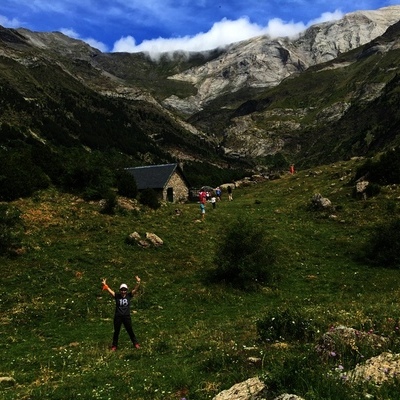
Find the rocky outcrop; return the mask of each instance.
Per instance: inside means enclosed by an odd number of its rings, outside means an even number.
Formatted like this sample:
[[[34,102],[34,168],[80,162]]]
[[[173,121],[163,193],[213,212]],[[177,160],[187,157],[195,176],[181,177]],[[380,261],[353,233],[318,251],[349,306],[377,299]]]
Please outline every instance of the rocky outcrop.
[[[353,381],[357,383],[362,382],[369,382],[380,385],[388,381],[393,381],[397,379],[400,373],[400,354],[394,354],[390,352],[385,352],[377,356],[371,358],[365,362],[366,363],[357,365],[355,369],[344,376],[350,381]]]
[[[213,398],[213,400],[254,400],[261,399],[262,392],[265,388],[265,384],[257,377],[253,377],[243,382],[236,384],[229,389],[223,391]]]

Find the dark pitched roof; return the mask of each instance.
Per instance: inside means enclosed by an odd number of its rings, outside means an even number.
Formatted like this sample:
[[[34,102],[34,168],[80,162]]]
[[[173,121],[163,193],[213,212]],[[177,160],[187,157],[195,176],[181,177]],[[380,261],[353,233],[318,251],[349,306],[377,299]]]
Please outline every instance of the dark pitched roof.
[[[167,164],[147,166],[131,168],[126,168],[124,169],[133,175],[135,179],[138,190],[147,189],[161,189],[165,187],[174,172],[178,168],[181,173],[182,173],[177,163],[173,164]]]

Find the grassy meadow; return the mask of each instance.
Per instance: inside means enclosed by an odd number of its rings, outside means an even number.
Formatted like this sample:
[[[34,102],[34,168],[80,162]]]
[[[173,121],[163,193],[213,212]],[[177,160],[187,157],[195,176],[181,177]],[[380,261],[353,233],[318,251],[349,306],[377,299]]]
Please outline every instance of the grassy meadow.
[[[280,179],[234,189],[233,202],[228,202],[226,192],[214,211],[208,204],[205,221],[200,221],[199,205],[195,203],[180,205],[181,215],[175,215],[176,205],[166,204],[156,211],[144,210],[106,215],[99,212],[99,204],[85,202],[75,197],[47,190],[31,198],[12,202],[21,210],[25,225],[24,246],[26,251],[16,257],[1,259],[0,376],[14,377],[15,386],[0,388],[1,399],[73,399],[196,400],[211,399],[219,392],[238,382],[257,375],[264,377],[275,393],[295,393],[307,399],[341,399],[358,398],[368,390],[377,399],[391,399],[391,388],[350,388],[331,376],[339,361],[334,360],[327,365],[309,361],[316,342],[283,341],[271,343],[258,340],[257,321],[286,310],[306,316],[318,327],[314,340],[334,326],[341,325],[383,333],[393,338],[393,352],[399,347],[388,320],[399,321],[400,270],[366,266],[360,259],[363,247],[377,224],[387,222],[399,215],[399,187],[383,188],[378,196],[365,200],[354,200],[349,182],[359,161],[352,160],[284,176]],[[207,272],[214,267],[215,253],[227,228],[241,215],[253,226],[261,227],[277,246],[277,261],[274,267],[277,277],[272,284],[257,291],[244,291],[207,281]],[[133,285],[135,274],[143,279],[140,293],[133,302],[133,327],[141,345],[140,351],[133,349],[122,327],[118,352],[110,352],[114,304],[110,296],[101,290],[101,279],[106,278],[110,287],[116,290],[122,282]],[[136,230],[143,238],[146,232],[156,233],[164,242],[164,246],[145,248],[126,243],[126,237]],[[316,192],[328,197],[336,208],[334,214],[309,210],[309,202]],[[340,362],[345,370],[354,366],[354,359],[341,358]],[[249,363],[249,356],[261,359],[260,363]]]

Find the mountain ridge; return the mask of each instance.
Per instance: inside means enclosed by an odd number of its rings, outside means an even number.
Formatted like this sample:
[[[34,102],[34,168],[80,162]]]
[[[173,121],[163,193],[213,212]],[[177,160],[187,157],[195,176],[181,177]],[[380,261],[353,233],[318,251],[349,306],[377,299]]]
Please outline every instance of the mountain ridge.
[[[143,53],[104,53],[79,40],[70,38],[59,32],[43,33],[20,29],[0,28],[0,83],[2,87],[0,124],[8,130],[10,125],[18,139],[6,137],[1,140],[3,146],[14,146],[29,137],[54,146],[64,144],[90,149],[114,148],[130,157],[132,164],[151,163],[170,160],[210,162],[221,167],[240,165],[271,168],[291,162],[305,165],[370,154],[398,144],[396,125],[399,116],[396,110],[383,104],[387,101],[392,105],[395,94],[393,87],[398,69],[398,61],[400,6],[393,6],[374,11],[364,11],[348,14],[340,20],[311,26],[296,39],[259,37],[205,53],[162,55],[156,63]],[[120,135],[140,138],[140,151],[121,143]],[[385,116],[373,104],[391,111],[392,124],[382,127]],[[372,116],[374,126],[366,126],[358,117],[365,114]],[[348,137],[341,139],[333,133],[339,125]],[[109,125],[106,132],[99,134],[105,125]],[[357,126],[363,126],[363,132],[357,132]],[[325,148],[315,145],[322,141]],[[98,145],[99,140],[110,145]],[[95,124],[97,132],[89,125]],[[91,123],[85,114],[91,115]]]
[[[165,100],[166,105],[182,110],[188,109],[187,105],[182,107],[181,103],[190,102],[193,112],[200,111],[203,104],[222,94],[226,91],[238,90],[245,84],[251,87],[269,87],[276,86],[284,79],[292,75],[303,71],[309,67],[334,59],[340,54],[362,45],[383,34],[388,27],[400,19],[400,6],[392,6],[373,11],[361,11],[345,15],[341,20],[322,23],[314,25],[307,29],[296,39],[282,38],[272,39],[267,36],[263,36],[230,45],[222,56],[223,60],[219,58],[203,66],[191,69],[170,78],[188,81],[198,86],[198,94],[190,99],[179,100],[174,97]],[[249,57],[253,62],[247,61]]]

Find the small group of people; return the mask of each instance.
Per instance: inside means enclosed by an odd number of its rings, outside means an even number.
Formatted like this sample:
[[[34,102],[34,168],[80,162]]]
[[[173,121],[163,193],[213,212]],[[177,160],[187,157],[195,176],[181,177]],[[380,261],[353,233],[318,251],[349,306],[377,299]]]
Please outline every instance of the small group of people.
[[[213,209],[216,209],[216,203],[220,201],[221,201],[222,195],[222,191],[220,187],[219,186],[216,188],[212,190],[214,191],[206,191],[203,187],[199,192],[199,197],[200,209],[201,219],[204,220],[205,218],[206,208],[205,206],[207,201],[211,202]],[[231,201],[233,200],[232,193],[232,187],[230,184],[227,188],[228,196],[228,200]]]

